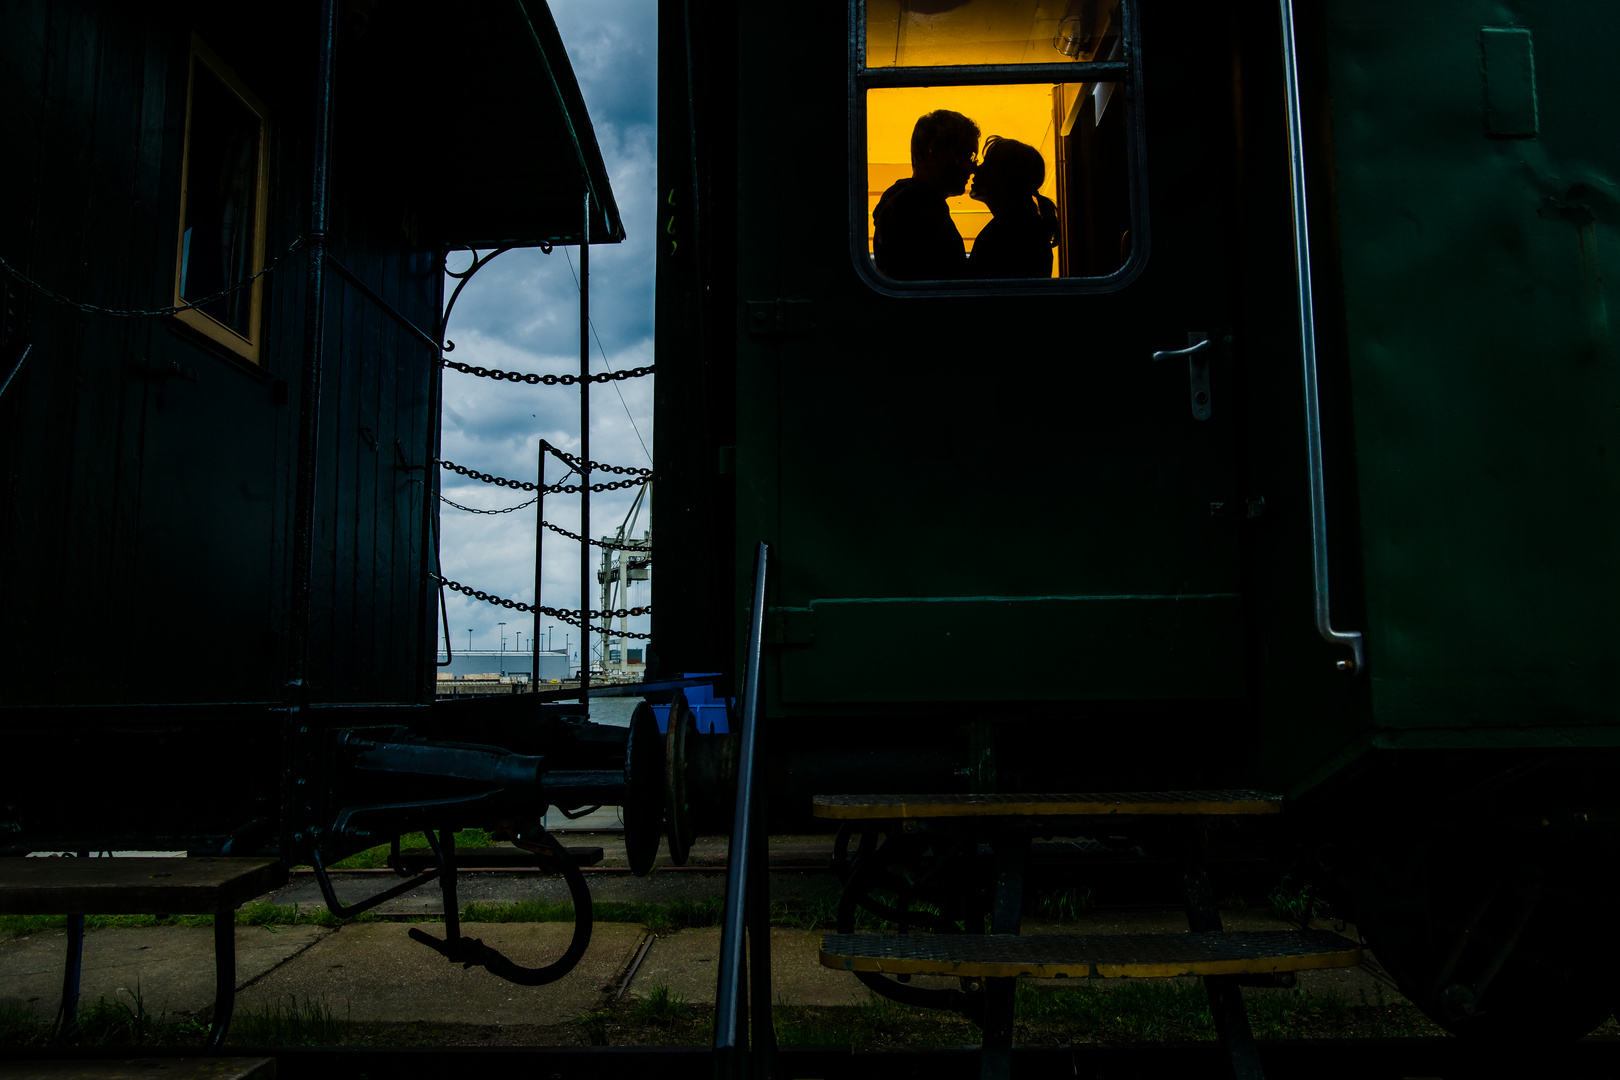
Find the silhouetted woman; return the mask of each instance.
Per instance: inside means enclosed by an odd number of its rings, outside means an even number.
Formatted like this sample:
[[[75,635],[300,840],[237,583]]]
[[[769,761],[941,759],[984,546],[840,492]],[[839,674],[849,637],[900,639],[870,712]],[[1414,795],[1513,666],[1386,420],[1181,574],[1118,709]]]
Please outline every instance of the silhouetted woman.
[[[1037,191],[1045,180],[1045,161],[1034,146],[993,135],[986,140],[981,163],[975,172],[969,196],[986,204],[994,217],[975,238],[966,276],[970,278],[1046,278],[1052,276],[1052,248],[1058,241],[1058,223],[1055,203]]]

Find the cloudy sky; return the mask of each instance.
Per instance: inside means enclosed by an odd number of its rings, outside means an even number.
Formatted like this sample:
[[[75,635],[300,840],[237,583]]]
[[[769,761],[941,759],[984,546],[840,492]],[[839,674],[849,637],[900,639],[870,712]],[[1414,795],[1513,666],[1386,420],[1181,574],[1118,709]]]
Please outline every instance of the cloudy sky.
[[[591,341],[593,373],[653,363],[654,254],[656,183],[656,0],[549,0],[594,126],[628,238],[622,244],[593,246],[590,254],[592,319],[598,340]],[[456,360],[514,371],[548,373],[578,372],[578,249],[558,247],[549,257],[536,250],[508,251],[477,273],[458,299],[447,330]],[[578,388],[516,385],[445,371],[442,457],[478,470],[514,479],[534,481],[539,438],[577,454],[581,443]],[[486,517],[441,504],[444,575],[492,594],[528,603],[534,602],[534,507]],[[650,467],[654,442],[652,376],[591,387],[590,457],[607,465]],[[531,617],[448,592],[447,597],[455,650],[477,649],[498,649],[504,620],[507,649],[530,648]],[[548,531],[543,548],[542,602],[548,607],[580,607],[578,544]],[[516,506],[530,496],[444,471],[443,496],[465,506],[492,509]],[[614,533],[624,521],[637,491],[631,489],[592,496],[591,533],[595,538]],[[548,496],[545,519],[576,533],[581,510],[577,494]],[[580,632],[554,620],[541,620],[553,626],[553,646],[579,646]],[[627,607],[651,602],[650,583],[635,584]],[[553,459],[547,464],[547,482],[557,482],[565,468]],[[649,524],[645,505],[633,534],[639,537]],[[646,632],[648,618],[631,619],[630,630]],[[587,607],[601,606],[593,579]],[[469,258],[452,256],[451,268],[462,269]],[[620,479],[598,472],[593,481]]]

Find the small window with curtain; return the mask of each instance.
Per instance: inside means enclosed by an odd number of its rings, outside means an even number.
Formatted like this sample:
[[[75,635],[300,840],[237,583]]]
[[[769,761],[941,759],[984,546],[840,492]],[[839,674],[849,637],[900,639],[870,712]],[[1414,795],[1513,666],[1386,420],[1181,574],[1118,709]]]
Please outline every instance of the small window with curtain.
[[[269,126],[267,109],[212,51],[194,37],[190,53],[174,304],[200,304],[176,313],[182,322],[252,363],[261,362],[263,279],[253,277],[264,266],[267,222]]]
[[[1119,286],[1135,275],[1146,251],[1136,102],[1139,96],[1133,0],[854,0],[851,68],[853,172],[852,212],[862,218],[855,230],[856,256],[875,286],[902,291],[980,291],[995,289],[1096,291]]]

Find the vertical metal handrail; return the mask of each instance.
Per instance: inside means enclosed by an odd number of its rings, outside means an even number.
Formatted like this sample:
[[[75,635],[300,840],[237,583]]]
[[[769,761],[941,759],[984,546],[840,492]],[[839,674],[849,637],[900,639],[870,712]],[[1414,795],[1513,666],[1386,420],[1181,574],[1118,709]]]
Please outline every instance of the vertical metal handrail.
[[[1352,659],[1338,663],[1359,675],[1365,668],[1364,640],[1360,631],[1335,631],[1331,622],[1324,473],[1307,206],[1303,130],[1299,95],[1297,53],[1291,0],[1280,0],[1297,281],[1306,413],[1316,629],[1325,641],[1351,649]]]
[[[769,547],[762,541],[758,546],[742,699],[741,737],[737,769],[737,795],[730,843],[717,991],[714,1043],[716,1077],[720,1080],[769,1075],[769,1054],[773,1044],[769,1011],[768,911],[751,910],[768,903],[763,887],[751,879],[763,873],[765,863],[756,847],[756,834],[761,818],[755,780],[758,772],[758,706]],[[754,1017],[760,1026],[752,1062],[749,1053],[749,1019],[746,1001],[749,980],[744,969],[745,933],[752,925],[754,1000],[768,1003],[763,1016]]]
[[[289,624],[287,698],[290,705],[306,695],[310,654],[315,504],[317,486],[321,390],[325,328],[325,278],[337,22],[337,0],[324,0],[321,8],[315,88],[315,114],[311,153],[310,224],[305,243],[309,247],[304,318],[304,361],[300,380],[296,462],[297,473],[292,530],[292,576]]]
[[[537,455],[536,532],[536,543],[534,573],[533,615],[531,648],[532,664],[529,691],[537,693],[540,688],[539,672],[540,640],[543,599],[543,543],[544,531],[546,454],[548,445],[542,438],[538,443]]]
[[[579,291],[581,445],[579,466],[581,507],[580,530],[580,581],[581,671],[578,685],[580,705],[588,710],[591,625],[589,596],[591,592],[590,541],[591,530],[590,519],[589,366],[590,315],[589,302],[589,259],[591,195],[588,178],[583,197],[583,213],[580,243]],[[604,670],[607,662],[606,638],[604,638]]]

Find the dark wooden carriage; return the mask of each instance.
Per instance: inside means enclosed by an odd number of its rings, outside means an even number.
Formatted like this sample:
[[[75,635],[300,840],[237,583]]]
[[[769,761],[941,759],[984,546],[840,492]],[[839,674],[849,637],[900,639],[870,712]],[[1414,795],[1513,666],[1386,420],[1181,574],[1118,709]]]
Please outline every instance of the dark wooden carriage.
[[[0,255],[7,265],[0,343],[7,382],[0,404],[0,561],[6,566],[0,648],[9,659],[0,722],[8,746],[0,772],[0,845],[11,851],[58,847],[248,849],[293,857],[285,816],[294,775],[310,782],[324,750],[292,750],[297,731],[333,726],[301,709],[372,705],[342,721],[408,723],[429,711],[435,678],[438,389],[447,250],[578,243],[587,212],[592,243],[616,243],[624,234],[569,60],[545,5],[505,0],[446,9],[425,3],[300,4],[275,10],[204,5],[34,2],[7,4],[0,18],[0,77],[5,89]],[[161,312],[264,269],[271,271],[199,311]]]

